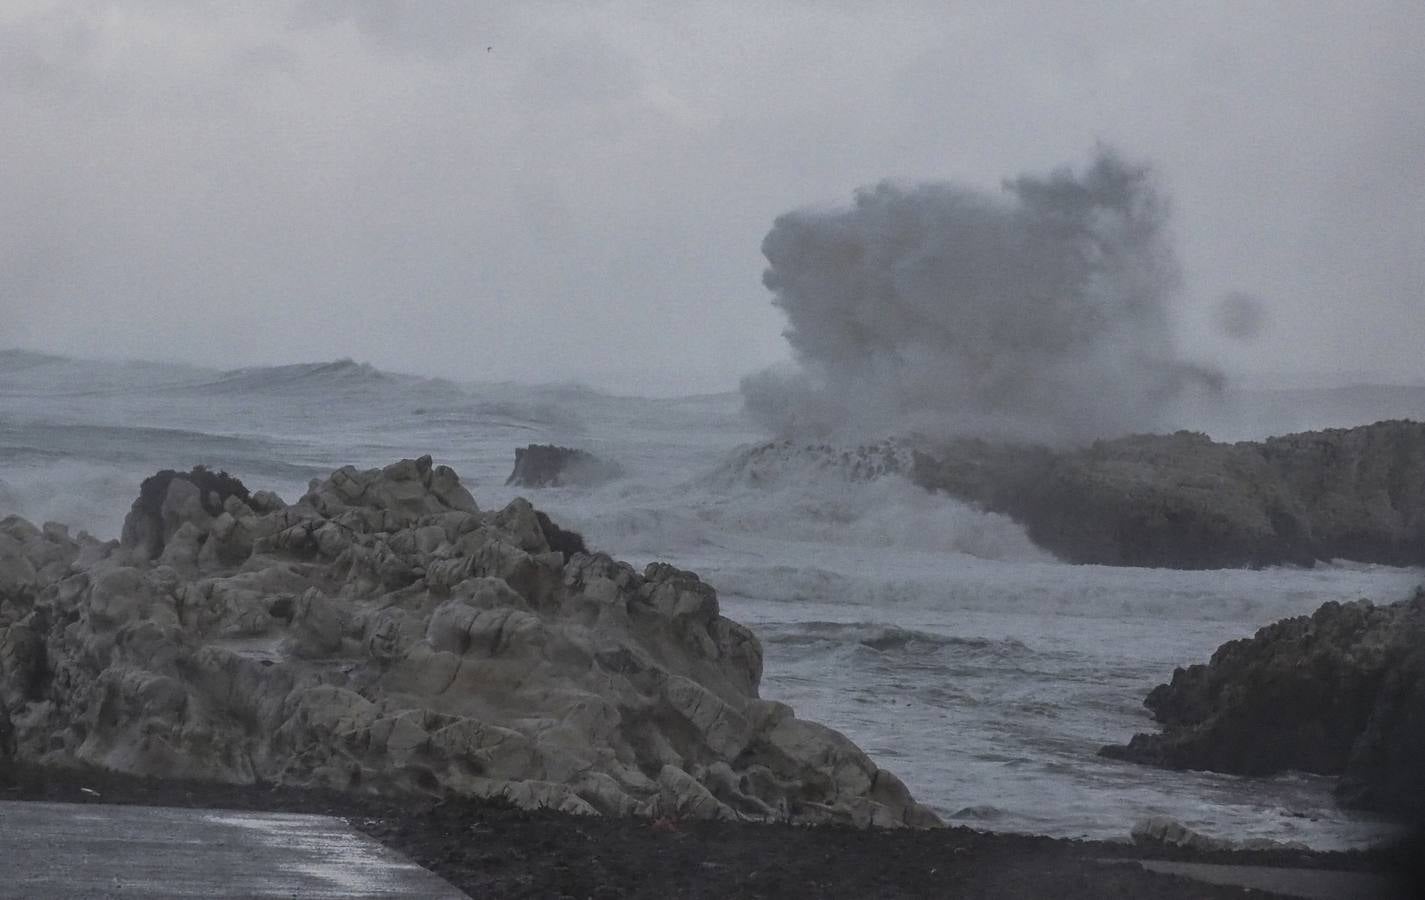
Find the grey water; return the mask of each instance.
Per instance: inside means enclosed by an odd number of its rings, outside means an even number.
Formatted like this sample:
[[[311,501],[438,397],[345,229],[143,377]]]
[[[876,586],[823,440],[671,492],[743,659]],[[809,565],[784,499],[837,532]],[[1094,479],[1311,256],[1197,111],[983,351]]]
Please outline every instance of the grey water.
[[[1065,565],[1037,549],[1014,523],[888,477],[868,482],[848,479],[789,450],[773,479],[739,470],[737,448],[764,440],[733,393],[668,399],[615,397],[576,385],[465,384],[387,373],[349,361],[224,371],[173,365],[82,361],[9,350],[0,354],[0,514],[64,522],[103,538],[115,537],[141,480],[158,469],[207,464],[295,500],[313,479],[341,465],[373,466],[426,452],[457,469],[484,509],[501,506],[520,493],[599,549],[640,564],[659,558],[696,571],[718,589],[725,614],[754,628],[766,652],[763,694],[846,733],[948,820],[981,828],[1121,840],[1139,817],[1163,813],[1214,836],[1302,841],[1318,849],[1367,845],[1390,832],[1385,822],[1335,808],[1327,779],[1296,775],[1266,779],[1156,770],[1099,758],[1096,749],[1153,727],[1140,699],[1176,667],[1207,659],[1215,647],[1283,616],[1307,613],[1326,600],[1399,600],[1425,579],[1422,571],[1358,565],[1197,572]],[[1240,392],[1213,406],[1218,418],[1200,427],[1226,440],[1399,417],[1425,418],[1425,388],[1356,386],[1350,389]],[[504,485],[516,447],[535,442],[581,446],[622,464],[625,477],[591,488],[515,489]]]

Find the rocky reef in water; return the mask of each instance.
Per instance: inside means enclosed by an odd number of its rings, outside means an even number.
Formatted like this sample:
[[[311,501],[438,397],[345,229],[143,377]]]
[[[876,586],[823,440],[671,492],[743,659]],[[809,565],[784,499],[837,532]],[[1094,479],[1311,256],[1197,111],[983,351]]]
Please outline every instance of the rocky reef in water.
[[[1425,424],[1397,419],[1355,428],[1293,434],[1257,442],[1218,443],[1201,434],[1144,435],[1101,441],[1080,449],[1062,450],[965,439],[918,450],[911,476],[920,486],[954,496],[1018,520],[1035,543],[1069,562],[1191,569],[1313,564],[1319,560],[1343,559],[1397,565],[1425,565]]]
[[[1367,601],[1325,604],[1312,615],[1289,618],[1262,628],[1253,638],[1229,642],[1218,648],[1209,662],[1175,670],[1170,683],[1156,687],[1144,702],[1165,729],[1162,733],[1135,735],[1127,745],[1103,748],[1106,756],[1170,768],[1207,770],[1246,775],[1267,775],[1292,770],[1339,776],[1336,793],[1342,805],[1394,814],[1425,824],[1425,607],[1425,589],[1408,601],[1378,607]]]
[[[569,485],[595,485],[623,476],[622,467],[584,450],[553,445],[531,444],[515,450],[515,464],[505,484],[526,487],[547,487]]]
[[[504,797],[521,806],[606,814],[923,826],[939,820],[847,738],[758,695],[763,653],[752,632],[720,615],[716,592],[692,573],[656,563],[641,571],[586,548],[521,498],[496,512],[482,512],[453,471],[425,457],[371,470],[340,469],[292,505],[222,474],[165,472],[145,483],[119,542],[102,542],[51,523],[38,528],[14,516],[0,521],[0,757],[51,765],[86,764],[126,773],[244,783],[259,782],[407,794]]]

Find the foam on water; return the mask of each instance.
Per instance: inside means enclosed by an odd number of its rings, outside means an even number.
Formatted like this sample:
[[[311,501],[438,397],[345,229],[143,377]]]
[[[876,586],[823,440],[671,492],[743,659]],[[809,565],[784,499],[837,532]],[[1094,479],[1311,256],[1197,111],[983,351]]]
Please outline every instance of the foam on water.
[[[1153,726],[1140,700],[1178,666],[1206,659],[1217,646],[1283,616],[1307,613],[1326,600],[1401,598],[1423,578],[1419,571],[1343,565],[1297,570],[1190,572],[1063,565],[1037,549],[1014,522],[917,489],[885,462],[902,451],[891,445],[872,462],[831,448],[748,452],[760,439],[732,394],[659,401],[612,397],[577,386],[464,385],[385,373],[351,362],[220,372],[184,367],[84,362],[13,352],[0,354],[0,513],[69,522],[103,537],[115,536],[142,479],[156,470],[204,463],[295,500],[310,479],[347,463],[368,467],[427,452],[456,468],[484,508],[495,508],[522,493],[601,549],[639,564],[659,558],[698,572],[719,590],[725,613],[757,631],[767,652],[762,693],[847,733],[945,816],[977,827],[1121,839],[1143,815],[1168,814],[1212,835],[1300,840],[1321,847],[1361,845],[1384,833],[1381,823],[1335,809],[1326,779],[1296,776],[1262,779],[1161,771],[1099,758],[1097,748]],[[534,442],[572,443],[620,463],[627,476],[597,487],[531,490],[504,486],[517,447]]]

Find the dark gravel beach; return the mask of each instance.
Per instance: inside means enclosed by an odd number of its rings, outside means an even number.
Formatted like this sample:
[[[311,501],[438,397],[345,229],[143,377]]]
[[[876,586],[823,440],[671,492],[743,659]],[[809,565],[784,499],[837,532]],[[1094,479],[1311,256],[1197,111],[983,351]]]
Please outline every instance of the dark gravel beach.
[[[1396,869],[1406,858],[1405,853],[1231,853],[1146,852],[1133,846],[980,832],[962,828],[890,831],[582,817],[524,811],[485,801],[388,798],[276,787],[151,780],[97,771],[76,772],[15,765],[0,774],[0,799],[115,803],[333,814],[432,870],[474,897],[668,898],[930,897],[1201,898],[1271,896],[1237,887],[1216,886],[1141,870],[1133,860],[1148,858],[1380,872]]]

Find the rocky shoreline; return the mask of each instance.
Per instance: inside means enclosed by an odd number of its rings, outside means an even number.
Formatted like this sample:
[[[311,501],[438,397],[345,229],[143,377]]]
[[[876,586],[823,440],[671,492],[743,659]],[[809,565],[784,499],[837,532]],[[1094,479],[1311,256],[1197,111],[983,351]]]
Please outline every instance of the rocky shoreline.
[[[717,593],[693,574],[662,563],[639,570],[595,552],[522,499],[483,513],[453,471],[424,457],[365,471],[341,468],[291,506],[224,473],[163,471],[143,483],[118,542],[101,542],[51,523],[38,527],[14,516],[0,521],[0,758],[47,765],[90,765],[119,772],[245,784],[266,783],[430,797],[499,797],[517,806],[587,814],[921,827],[940,823],[901,783],[841,734],[758,697],[763,652],[752,632],[720,615]]]
[[[1127,745],[1104,747],[1103,755],[1162,767],[1199,769],[1246,775],[1270,775],[1287,769],[1340,777],[1335,794],[1344,806],[1371,810],[1425,825],[1425,645],[1425,591],[1408,600],[1379,607],[1367,601],[1325,604],[1310,616],[1292,617],[1261,628],[1254,637],[1222,644],[1207,663],[1176,669],[1169,683],[1157,686],[1143,702],[1166,730],[1135,735]]]
[[[1219,443],[1193,431],[1102,440],[1080,449],[1062,449],[971,440],[919,444],[910,478],[926,489],[943,492],[1020,521],[1035,543],[1071,563],[1198,569],[1312,564],[1334,559],[1397,565],[1425,565],[1425,423],[1397,420],[1349,429],[1335,429],[1274,437],[1261,442]]]
[[[335,815],[433,871],[473,897],[688,898],[1035,898],[1052,896],[1066,900],[1151,897],[1178,900],[1272,895],[1142,870],[1137,861],[1149,860],[1362,873],[1402,882],[1396,896],[1413,896],[1405,882],[1418,852],[1409,846],[1365,852],[1221,851],[1054,839],[1024,835],[983,833],[964,828],[884,829],[618,817],[591,818],[545,810],[524,810],[496,798],[396,798],[267,784],[242,785],[149,778],[87,768],[57,768],[23,764],[0,768],[0,799],[285,811]]]
[[[1148,857],[1383,871],[1404,858],[1392,853],[1318,854],[1284,846],[1251,853],[1206,840],[1167,840],[1175,822],[1142,829],[1148,848],[949,829],[845,737],[758,696],[762,649],[750,631],[721,616],[716,593],[692,573],[657,563],[640,571],[594,551],[523,500],[483,512],[452,471],[423,457],[372,470],[339,469],[292,505],[224,473],[163,471],[142,484],[119,541],[101,542],[56,524],[0,519],[0,798],[226,806],[340,813],[479,896],[913,896],[951,892],[971,896],[1227,896],[1104,860]],[[1393,607],[1338,603],[1221,648],[1211,664],[1180,671],[1148,701],[1168,730],[1107,752],[1134,761],[1254,774],[1286,768],[1340,773],[1346,803],[1418,817],[1421,698],[1425,594]],[[888,457],[831,459],[871,478],[903,469],[901,448]],[[1260,762],[1275,748],[1301,755]]]

